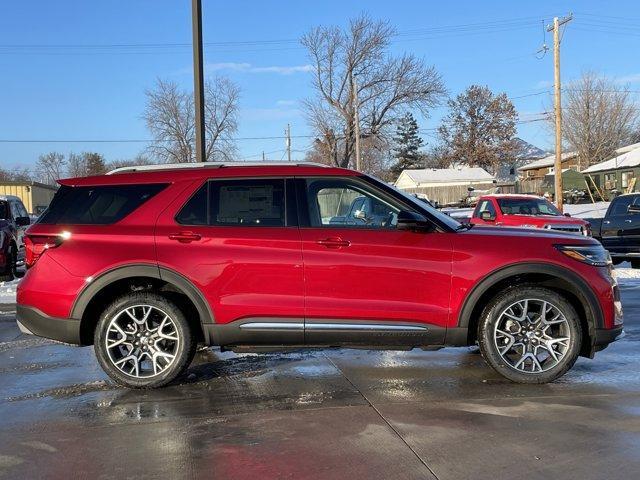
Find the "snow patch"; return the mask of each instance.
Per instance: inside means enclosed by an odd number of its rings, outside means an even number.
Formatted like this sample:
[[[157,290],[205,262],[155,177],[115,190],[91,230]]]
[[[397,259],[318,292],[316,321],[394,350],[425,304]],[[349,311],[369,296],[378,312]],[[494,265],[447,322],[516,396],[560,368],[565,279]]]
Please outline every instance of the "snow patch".
[[[0,282],[0,303],[16,303],[16,293],[19,280],[17,279],[9,282]]]
[[[565,213],[569,213],[571,216],[579,218],[603,218],[610,203],[611,202],[595,202],[597,203],[581,204],[564,204],[563,207]]]

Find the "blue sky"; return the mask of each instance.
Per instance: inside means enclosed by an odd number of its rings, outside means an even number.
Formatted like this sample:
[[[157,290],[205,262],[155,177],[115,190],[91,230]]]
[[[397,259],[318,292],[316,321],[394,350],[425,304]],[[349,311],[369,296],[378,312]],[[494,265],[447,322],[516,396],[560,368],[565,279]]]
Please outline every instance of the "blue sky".
[[[399,33],[390,47],[393,53],[411,52],[432,64],[441,72],[450,93],[455,95],[474,82],[511,95],[523,121],[536,118],[552,104],[546,92],[553,80],[552,53],[539,60],[534,55],[543,42],[542,21],[574,11],[575,19],[565,31],[562,50],[563,82],[577,77],[588,68],[608,75],[640,91],[640,64],[636,61],[640,45],[640,5],[635,1],[526,2],[522,1],[453,1],[449,2],[403,1],[247,1],[228,2],[203,0],[204,28],[205,53],[209,73],[229,75],[242,89],[239,137],[280,136],[289,122],[294,136],[310,134],[298,102],[312,93],[308,57],[295,39],[317,24],[345,24],[348,18],[366,11],[372,18],[389,20]],[[33,0],[26,2],[4,2],[0,19],[0,140],[143,140],[150,137],[140,117],[145,105],[144,93],[158,78],[171,79],[191,89],[191,49],[191,21],[189,0],[161,0],[59,1]],[[146,148],[144,143],[0,143],[0,168],[31,167],[40,153],[55,150],[62,152],[91,150],[103,153],[109,159],[131,158]],[[262,151],[273,152],[269,158],[281,159],[285,141],[279,140],[239,140],[241,156],[259,159]],[[547,149],[553,140],[543,122],[520,123],[519,136],[536,145]],[[429,119],[420,118],[421,129],[435,128],[444,109],[435,109]],[[293,139],[294,158],[303,158],[309,139]],[[552,45],[550,34],[546,35],[547,44]],[[436,141],[425,135],[428,144]]]

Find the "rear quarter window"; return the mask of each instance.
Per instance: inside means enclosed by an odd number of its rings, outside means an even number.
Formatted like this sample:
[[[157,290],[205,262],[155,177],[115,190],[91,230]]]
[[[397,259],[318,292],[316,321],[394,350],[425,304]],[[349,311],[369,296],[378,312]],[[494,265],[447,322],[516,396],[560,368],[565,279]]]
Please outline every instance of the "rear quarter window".
[[[49,207],[37,222],[41,224],[59,224],[106,225],[120,221],[162,190],[168,185],[165,184],[142,184],[138,185],[119,185],[76,187],[62,186],[55,195]]]

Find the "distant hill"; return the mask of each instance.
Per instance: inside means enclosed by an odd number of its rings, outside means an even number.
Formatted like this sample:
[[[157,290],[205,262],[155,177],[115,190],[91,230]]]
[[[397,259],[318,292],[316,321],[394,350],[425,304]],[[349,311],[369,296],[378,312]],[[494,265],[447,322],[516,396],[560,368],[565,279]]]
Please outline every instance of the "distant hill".
[[[550,152],[547,152],[519,138],[516,138],[519,153],[516,156],[517,159],[524,159],[533,160],[544,157],[550,155]]]
[[[497,180],[505,181],[514,181],[517,176],[517,169],[522,166],[534,160],[548,156],[550,153],[543,150],[519,138],[515,138],[518,148],[518,152],[515,156],[514,162],[509,165],[504,165],[500,167],[496,173]]]

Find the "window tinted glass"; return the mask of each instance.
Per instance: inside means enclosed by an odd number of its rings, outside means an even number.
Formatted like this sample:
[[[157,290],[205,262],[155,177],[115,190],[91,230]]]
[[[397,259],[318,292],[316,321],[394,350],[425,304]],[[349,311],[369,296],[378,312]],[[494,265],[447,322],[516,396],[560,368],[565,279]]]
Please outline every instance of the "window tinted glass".
[[[208,222],[207,203],[208,199],[208,189],[209,183],[207,182],[196,192],[180,211],[176,217],[176,221],[181,224],[188,225],[206,225]]]
[[[62,186],[55,195],[48,209],[39,219],[37,223],[50,224],[109,224],[114,223],[122,219],[132,212],[150,198],[167,186],[163,184],[143,184],[141,185],[119,185],[80,187],[74,187]]]
[[[4,201],[0,201],[0,219],[9,219],[10,217],[9,206],[8,202]]]
[[[497,200],[501,212],[506,215],[552,215],[557,216],[561,215],[559,211],[553,204],[544,199],[509,198],[500,198]]]
[[[631,204],[640,205],[640,196],[624,196],[616,198],[614,201],[610,215],[619,216],[626,216],[628,213],[628,209]]]
[[[242,226],[270,226],[281,227],[286,225],[285,202],[285,184],[283,179],[258,179],[250,180],[210,181],[209,190],[210,225]]]
[[[355,183],[340,179],[319,179],[317,180],[307,180],[307,189],[309,210],[310,226],[319,227],[325,226],[330,227],[395,228],[400,208],[379,198],[372,192]]]
[[[496,216],[496,212],[492,202],[489,200],[483,200],[476,211],[476,217],[480,217],[482,212],[486,212],[484,211],[490,212],[491,216]]]

